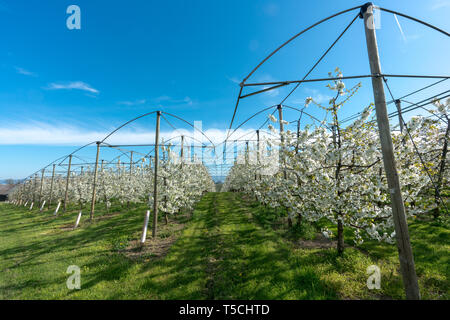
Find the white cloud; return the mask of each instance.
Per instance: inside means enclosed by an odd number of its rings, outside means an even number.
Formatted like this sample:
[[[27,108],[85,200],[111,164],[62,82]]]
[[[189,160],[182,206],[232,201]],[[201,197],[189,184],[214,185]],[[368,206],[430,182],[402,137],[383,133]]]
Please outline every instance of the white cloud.
[[[436,10],[444,8],[450,7],[450,1],[444,0],[439,0],[435,2],[434,3],[431,7],[431,10]]]
[[[145,104],[147,100],[145,99],[138,99],[140,100],[130,101],[119,101],[118,104],[121,105],[131,106],[136,105],[140,105]]]
[[[85,91],[92,93],[99,93],[99,91],[88,84],[81,81],[73,81],[75,82],[59,83],[50,83],[47,89],[52,90],[71,90],[73,89]]]
[[[20,67],[15,67],[17,73],[20,74],[29,76],[33,76],[33,77],[37,76],[36,74],[25,69]]]
[[[271,16],[275,16],[277,15],[279,11],[279,7],[277,4],[273,3],[268,3],[263,6],[263,11],[266,15]]]
[[[277,80],[272,77],[272,76],[268,74],[260,76],[256,79],[257,81],[262,83],[265,82],[276,82]],[[280,94],[280,90],[278,89],[274,89],[264,92],[265,95],[269,97],[275,97],[279,95]],[[258,90],[266,89],[273,86],[274,85],[266,85],[268,86],[264,86]]]
[[[240,84],[242,82],[240,81],[239,80],[239,79],[235,77],[227,77],[229,76],[225,77],[230,81],[236,84]]]
[[[316,89],[315,89],[304,87],[303,90],[307,95],[312,97],[315,102],[320,103],[324,103],[324,102],[328,103],[332,96],[327,95],[320,93],[320,91]],[[301,98],[295,99],[291,102],[298,104],[304,105],[306,99],[306,95],[305,98]]]
[[[33,122],[25,124],[18,124],[7,127],[0,127],[0,145],[22,145],[26,144],[35,145],[83,145],[93,141],[101,140],[108,135],[111,131],[92,131],[81,128],[63,124],[55,126],[39,122]],[[112,144],[152,144],[154,141],[154,131],[147,129],[124,129],[120,130],[110,137],[105,142]],[[160,132],[161,138],[165,140],[182,135],[200,140],[205,143],[209,143],[208,139],[202,136],[200,132],[191,128],[190,130],[184,129],[165,131]],[[218,144],[224,141],[227,136],[228,131],[224,129],[211,128],[203,131],[204,133],[214,144]],[[255,133],[255,129],[239,129],[230,136],[229,142],[244,136],[249,140]],[[190,139],[186,138],[187,143],[191,143]]]
[[[166,95],[162,95],[164,96],[160,96],[154,99],[154,101],[158,102],[167,101],[171,100],[171,97]]]
[[[249,45],[249,49],[252,51],[256,51],[259,47],[259,42],[256,40],[254,39],[250,41]]]
[[[153,99],[154,102],[162,104],[159,106],[167,106],[168,104],[172,105],[173,104],[184,104],[191,105],[193,104],[193,100],[188,96],[185,97],[181,99],[173,98],[169,96],[165,95]]]
[[[397,25],[404,41],[404,42],[408,41],[406,39],[406,37],[401,26],[396,14],[394,14],[394,17]]]

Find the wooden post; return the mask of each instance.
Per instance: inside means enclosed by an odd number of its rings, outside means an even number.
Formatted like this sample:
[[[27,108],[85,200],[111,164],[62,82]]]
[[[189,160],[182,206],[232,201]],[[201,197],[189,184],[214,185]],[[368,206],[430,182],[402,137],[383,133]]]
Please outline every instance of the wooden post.
[[[392,207],[392,211],[395,229],[401,271],[407,299],[420,299],[420,295],[418,283],[410,241],[407,222],[405,212],[393,150],[393,146],[386,107],[385,96],[381,72],[376,36],[373,18],[373,3],[367,3],[360,9],[364,19],[365,34],[371,73],[372,75],[372,84],[375,102],[377,120],[382,150],[383,160],[390,192]]]
[[[180,153],[181,163],[185,162],[184,161],[184,137],[182,134],[181,139],[181,148]]]
[[[39,199],[39,206],[43,205],[42,204],[42,199],[43,185],[44,181],[45,169],[42,169],[42,172],[40,184]],[[43,207],[41,207],[40,211],[42,211]]]
[[[163,177],[163,181],[164,189],[167,190],[167,178],[165,177]],[[165,195],[163,200],[164,202],[164,206],[167,210],[167,195]],[[165,224],[167,225],[169,221],[168,218],[168,214],[166,210],[165,215]]]
[[[155,148],[154,171],[154,192],[153,196],[154,198],[153,209],[154,213],[153,218],[153,225],[152,236],[156,238],[157,230],[157,225],[158,205],[157,201],[158,189],[158,184],[157,186],[158,178],[158,174],[159,152],[159,138],[160,122],[160,118],[161,112],[157,111],[156,127],[155,142]]]
[[[130,154],[130,163],[129,167],[130,177],[132,176],[133,158],[133,151],[131,151]],[[130,205],[130,201],[127,201],[127,207],[129,210]]]
[[[90,219],[92,222],[92,220],[94,216],[95,209],[96,193],[97,177],[98,169],[99,155],[101,142],[99,141],[96,142],[97,146],[96,155],[96,160],[94,170],[94,176],[92,192],[92,196],[90,212]]]
[[[203,165],[204,163],[204,151],[205,147],[206,146],[202,145],[201,150],[201,161]]]
[[[398,119],[400,126],[401,133],[403,133],[404,128],[403,119],[402,121],[401,106],[401,102],[398,98],[396,101],[395,99],[395,103],[398,113]]]
[[[101,172],[103,172],[104,166],[104,161],[102,158],[101,163]]]
[[[68,196],[68,191],[70,176],[71,167],[72,155],[69,155],[69,161],[67,174],[66,181],[65,197],[63,211],[65,212],[67,208]]]
[[[37,180],[37,176],[38,176],[36,172],[34,179],[33,188],[33,197],[32,202],[35,202],[36,200],[36,196]]]
[[[279,158],[279,162],[280,164],[283,168],[283,175],[284,179],[287,179],[287,173],[285,167],[284,143],[284,130],[283,117],[282,106],[281,104],[276,108],[278,109],[279,117],[280,138],[280,144],[279,153],[280,151]],[[288,226],[292,228],[292,219],[288,211]],[[286,210],[289,211],[289,209]]]
[[[256,130],[257,138],[257,172],[261,170],[260,165],[260,131],[258,130]],[[256,174],[255,177],[255,179],[261,179],[261,175]]]
[[[55,171],[56,164],[53,164],[52,176],[51,180],[50,191],[48,207],[48,209],[50,209],[51,203],[52,202],[53,190],[54,181]]]
[[[300,118],[297,122],[297,132],[296,137],[297,139],[295,149],[295,154],[298,154],[299,150],[299,145],[300,129]]]
[[[130,174],[132,173],[133,161],[133,151],[131,151],[130,154],[130,164],[129,166]]]
[[[280,138],[280,150],[279,148],[280,156],[280,163],[284,168],[285,166],[284,147],[284,137],[283,133],[284,133],[283,114],[282,109],[282,105],[278,105],[277,110],[278,108],[279,118]],[[285,180],[287,177],[287,175],[286,170],[283,170],[283,175]]]
[[[246,143],[245,152],[245,164],[248,165],[249,163],[249,141],[244,142]]]

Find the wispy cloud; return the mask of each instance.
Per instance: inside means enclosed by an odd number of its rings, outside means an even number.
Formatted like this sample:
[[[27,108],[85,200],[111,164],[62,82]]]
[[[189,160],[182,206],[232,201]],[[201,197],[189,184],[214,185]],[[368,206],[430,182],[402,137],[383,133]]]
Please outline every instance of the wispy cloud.
[[[92,87],[88,84],[84,82],[80,81],[73,81],[75,82],[57,83],[50,83],[47,89],[52,90],[74,90],[72,89],[86,91],[92,93],[98,94],[99,92],[98,90]]]
[[[36,73],[32,72],[20,67],[15,67],[15,69],[18,74],[22,74],[23,75],[36,77],[37,75]]]
[[[450,7],[450,1],[446,0],[439,0],[435,2],[434,2],[432,6],[431,5],[431,10],[436,10],[444,8]]]
[[[394,17],[397,25],[404,41],[405,42],[407,42],[406,37],[400,24],[396,14],[394,14]]]
[[[103,139],[111,131],[91,131],[78,127],[67,124],[52,125],[40,122],[32,122],[28,123],[14,124],[7,127],[0,127],[0,145],[22,145],[26,144],[37,145],[83,145],[93,141],[97,141]],[[136,129],[126,129],[120,130],[109,138],[106,142],[114,144],[151,144],[154,140],[154,130],[138,128]],[[182,135],[186,135],[186,142],[190,144],[192,142],[189,137],[193,137],[206,143],[208,140],[196,131],[192,130],[181,129],[177,130],[162,131],[160,134],[161,139],[167,140]],[[223,129],[211,128],[203,131],[208,138],[215,144],[223,142],[227,135],[227,130]],[[256,133],[254,129],[238,129],[231,137],[231,139]]]
[[[152,99],[155,103],[159,103],[163,105],[184,104],[191,105],[193,104],[193,100],[188,96],[185,97],[181,99],[175,98],[165,95]]]
[[[254,40],[251,40],[249,44],[249,48],[251,51],[255,51],[259,48],[259,44],[258,40],[252,39]]]
[[[270,75],[268,74],[260,76],[256,80],[259,82],[273,82],[278,81]],[[276,97],[280,94],[280,90],[278,89],[274,89],[264,92],[265,95],[269,97]],[[266,85],[268,86],[264,86],[260,89],[266,89],[272,86],[270,85]]]
[[[279,6],[275,3],[268,3],[264,5],[263,6],[263,11],[266,15],[271,16],[275,16],[278,14],[279,10]]]
[[[241,81],[236,77],[227,77],[229,76],[225,77],[230,81],[236,84],[240,84]]]
[[[132,106],[137,105],[141,105],[146,103],[148,101],[145,99],[138,99],[140,100],[130,101],[119,101],[118,104],[121,105]]]
[[[303,90],[305,94],[305,98],[298,98],[293,100],[292,102],[296,104],[304,105],[305,103],[306,96],[311,96],[314,100],[315,102],[320,103],[324,103],[324,102],[328,103],[332,96],[326,95],[327,94],[322,94],[319,90],[305,87],[304,86]]]

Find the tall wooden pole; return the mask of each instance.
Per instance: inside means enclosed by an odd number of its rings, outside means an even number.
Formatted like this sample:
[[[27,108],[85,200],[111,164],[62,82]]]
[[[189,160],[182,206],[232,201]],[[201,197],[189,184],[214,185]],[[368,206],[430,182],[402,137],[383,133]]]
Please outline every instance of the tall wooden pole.
[[[132,176],[133,162],[133,151],[131,151],[130,154],[130,163],[129,167],[130,177]],[[130,201],[127,201],[127,206],[129,209],[130,203]]]
[[[36,194],[37,190],[36,192],[37,184],[37,176],[38,176],[36,172],[34,179],[33,188],[33,196],[32,203],[35,203],[36,201]]]
[[[280,153],[279,158],[279,162],[283,168],[283,175],[284,179],[287,179],[287,173],[285,169],[285,165],[284,144],[284,130],[283,117],[282,106],[281,104],[276,108],[278,109],[279,117],[280,138],[280,147],[279,151]],[[292,228],[292,219],[288,211],[288,226]]]
[[[64,207],[63,209],[64,211],[65,212],[67,208],[68,196],[68,191],[70,176],[71,169],[72,155],[69,155],[69,161],[67,173],[66,182],[65,194]]]
[[[42,201],[43,184],[44,181],[45,169],[42,169],[42,172],[40,184],[39,201],[39,207],[41,207]]]
[[[156,127],[155,142],[155,148],[154,171],[154,192],[153,196],[154,198],[153,209],[154,213],[153,218],[153,223],[152,236],[156,238],[157,229],[157,225],[158,205],[157,200],[158,192],[158,188],[157,184],[158,178],[158,174],[159,152],[159,140],[160,122],[160,118],[161,112],[157,111]]]
[[[245,152],[245,164],[248,165],[249,163],[249,141],[244,142],[246,143]]]
[[[401,102],[398,98],[396,101],[395,99],[395,103],[398,113],[398,119],[400,126],[401,133],[403,133],[404,130],[404,126],[402,118],[401,109]]]
[[[181,136],[181,148],[180,153],[181,163],[185,162],[184,161],[184,136]]]
[[[285,167],[284,147],[284,131],[283,116],[282,105],[278,105],[277,110],[278,108],[279,118],[280,138],[281,145],[280,148],[280,162],[283,167]],[[283,170],[283,175],[286,180],[287,176],[286,170]]]
[[[408,228],[396,165],[386,106],[385,96],[381,72],[376,36],[373,18],[373,3],[367,3],[361,9],[364,20],[365,33],[370,66],[372,77],[372,84],[374,95],[378,127],[381,143],[384,166],[386,173],[388,185],[390,192],[392,207],[392,211],[395,229],[401,271],[407,299],[420,299],[420,294],[409,235]]]
[[[131,151],[130,154],[130,163],[129,167],[130,173],[131,175],[133,164],[133,151]]]
[[[93,182],[92,195],[90,213],[90,220],[92,220],[94,216],[95,208],[96,195],[97,177],[98,169],[99,155],[101,142],[99,141],[96,142],[97,146],[96,155],[96,160],[94,170],[94,177]]]
[[[299,145],[300,129],[300,118],[297,122],[297,132],[296,137],[297,137],[295,149],[295,154],[298,154],[299,150]]]
[[[261,170],[259,166],[260,166],[260,131],[258,130],[256,130],[257,138],[257,170],[258,170],[257,172]],[[255,177],[255,179],[261,179],[261,175],[256,174]]]
[[[204,163],[204,152],[205,146],[201,146],[201,161],[203,165]]]

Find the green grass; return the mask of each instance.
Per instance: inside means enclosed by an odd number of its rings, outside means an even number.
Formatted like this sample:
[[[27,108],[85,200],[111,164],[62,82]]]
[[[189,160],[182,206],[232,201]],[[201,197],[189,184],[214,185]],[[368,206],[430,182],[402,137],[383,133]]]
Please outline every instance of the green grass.
[[[333,268],[348,274],[338,275],[333,273],[324,276],[337,285],[337,290],[342,298],[364,298],[379,297],[385,299],[404,299],[404,290],[399,272],[399,264],[397,246],[364,238],[364,243],[356,247],[353,241],[353,232],[348,229],[344,229],[346,247],[344,257],[334,257]],[[450,233],[447,222],[435,221],[430,218],[409,220],[409,231],[422,299],[450,299]],[[307,239],[314,239],[314,229],[316,233],[321,227],[326,226],[336,235],[337,227],[324,222],[314,224],[303,221],[302,227],[296,226],[294,221],[294,228],[287,228],[286,213],[282,208],[276,210],[264,207],[252,201],[254,220],[260,225],[267,229],[275,230],[280,236],[292,242]],[[381,290],[370,291],[360,285],[359,280],[346,282],[349,276],[352,280],[368,278],[365,274],[366,268],[370,264],[374,264],[380,267],[382,276],[381,281]],[[319,249],[325,255],[334,253],[327,250]],[[305,254],[312,254],[315,250],[308,250]]]
[[[401,279],[398,273],[398,260],[395,246],[369,242],[358,248],[347,247],[343,257],[337,256],[335,249],[307,249],[295,245],[295,240],[315,238],[312,224],[290,230],[279,224],[282,214],[272,210],[267,210],[234,193],[207,193],[197,205],[191,218],[184,216],[170,218],[186,223],[178,238],[165,256],[159,257],[150,250],[144,250],[140,256],[128,256],[124,250],[133,246],[140,237],[145,209],[142,205],[128,210],[116,205],[107,217],[98,206],[98,218],[89,224],[87,215],[83,216],[79,230],[68,229],[75,221],[77,213],[75,208],[55,218],[51,212],[40,213],[6,204],[0,204],[0,299],[370,299],[389,298],[400,299],[404,297]],[[428,299],[449,299],[449,230],[431,222],[413,222],[410,228],[422,296]],[[368,290],[366,286],[366,267],[376,263],[382,270],[381,290]],[[66,286],[68,265],[78,265],[81,269],[81,290],[68,290]],[[162,217],[159,225],[161,238],[167,238],[174,232],[171,225],[165,226]],[[145,248],[151,248],[152,242],[150,238]]]

